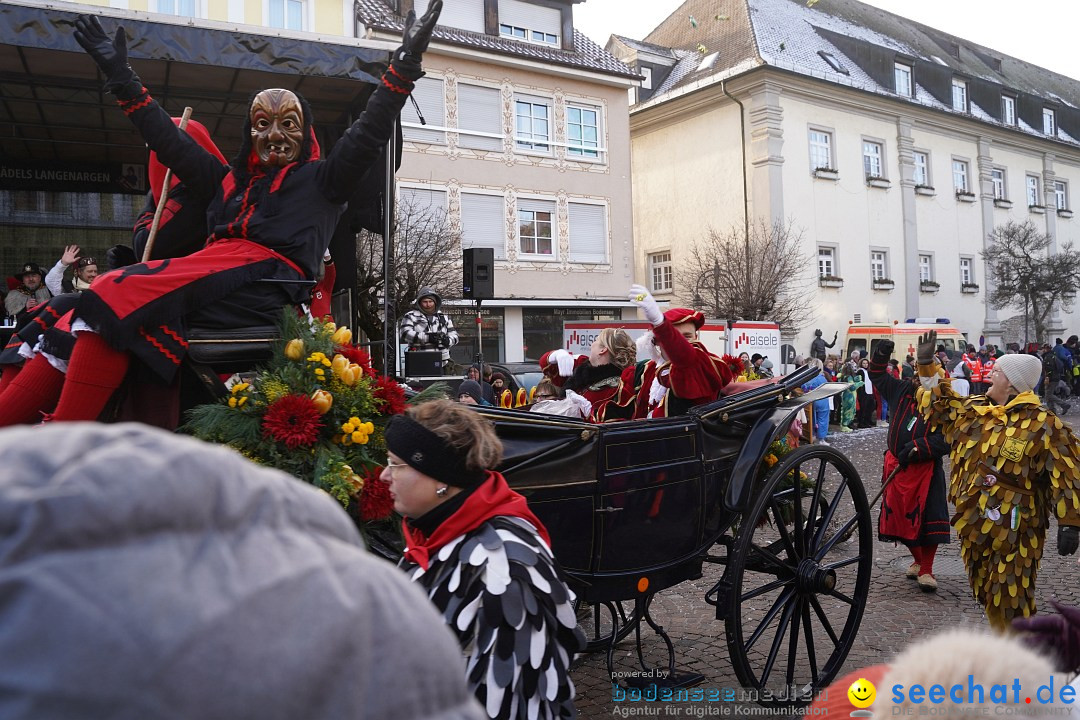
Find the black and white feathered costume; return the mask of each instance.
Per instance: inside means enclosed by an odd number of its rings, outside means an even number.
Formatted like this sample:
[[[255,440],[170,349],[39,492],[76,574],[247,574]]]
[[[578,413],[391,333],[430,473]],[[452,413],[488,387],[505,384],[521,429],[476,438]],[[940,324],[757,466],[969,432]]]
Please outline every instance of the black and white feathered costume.
[[[426,589],[429,596],[457,636],[467,658],[466,680],[491,718],[528,720],[578,717],[573,704],[574,688],[568,672],[575,652],[584,648],[584,638],[577,625],[573,604],[574,597],[561,578],[550,549],[532,524],[520,517],[496,516],[440,547],[430,558],[428,570],[404,558],[400,564],[412,580]]]

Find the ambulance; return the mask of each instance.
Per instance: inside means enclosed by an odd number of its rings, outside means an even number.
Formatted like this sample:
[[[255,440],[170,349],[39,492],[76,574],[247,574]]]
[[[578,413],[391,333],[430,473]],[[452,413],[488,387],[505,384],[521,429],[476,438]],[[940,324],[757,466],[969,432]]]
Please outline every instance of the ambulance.
[[[858,350],[862,357],[870,357],[882,340],[892,340],[895,345],[892,357],[902,364],[907,355],[917,356],[918,337],[932,331],[937,331],[937,345],[943,345],[951,360],[957,357],[966,349],[967,341],[963,334],[951,324],[948,318],[909,318],[903,322],[898,321],[875,323],[850,323],[844,336],[843,351],[845,360],[854,351]]]

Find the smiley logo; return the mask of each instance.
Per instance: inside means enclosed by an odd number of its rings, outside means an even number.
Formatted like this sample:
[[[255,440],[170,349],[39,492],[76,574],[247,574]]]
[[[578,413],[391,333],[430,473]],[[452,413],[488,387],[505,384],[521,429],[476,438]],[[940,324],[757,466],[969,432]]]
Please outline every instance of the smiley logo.
[[[864,678],[860,678],[849,686],[847,695],[849,700],[854,707],[864,709],[873,704],[876,696],[876,689],[874,685]]]

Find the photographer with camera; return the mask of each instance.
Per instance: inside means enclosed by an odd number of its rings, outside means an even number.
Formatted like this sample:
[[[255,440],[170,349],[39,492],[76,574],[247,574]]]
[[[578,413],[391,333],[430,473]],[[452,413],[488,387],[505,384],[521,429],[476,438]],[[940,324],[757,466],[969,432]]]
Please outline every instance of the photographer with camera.
[[[440,295],[429,287],[423,287],[415,300],[416,308],[405,313],[399,323],[399,334],[401,342],[407,345],[409,350],[441,350],[444,365],[449,362],[449,348],[459,343],[459,336],[450,319],[440,311],[442,299]]]

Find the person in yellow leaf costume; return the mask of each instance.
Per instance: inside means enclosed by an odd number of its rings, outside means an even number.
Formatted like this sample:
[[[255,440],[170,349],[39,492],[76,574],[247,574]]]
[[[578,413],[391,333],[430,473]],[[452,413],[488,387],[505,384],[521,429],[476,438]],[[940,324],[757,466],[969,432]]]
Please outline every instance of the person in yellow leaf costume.
[[[1059,418],[1042,405],[1033,391],[1041,375],[1041,361],[1029,355],[1006,355],[998,360],[990,376],[987,394],[964,397],[954,394],[934,355],[936,332],[919,338],[918,370],[922,386],[917,395],[919,408],[932,426],[940,427],[951,448],[951,474],[949,498],[957,509],[952,519],[973,593],[982,606],[992,627],[1003,632],[1014,617],[1026,617],[1035,614],[1035,583],[1051,512],[1058,519],[1058,554],[1069,555],[1077,552],[1080,511],[1080,440]]]

